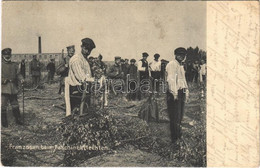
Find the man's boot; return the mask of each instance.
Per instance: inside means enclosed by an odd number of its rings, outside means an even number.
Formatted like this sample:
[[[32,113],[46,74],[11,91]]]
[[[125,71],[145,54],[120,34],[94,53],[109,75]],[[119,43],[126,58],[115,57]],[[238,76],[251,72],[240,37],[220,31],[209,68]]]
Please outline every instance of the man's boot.
[[[20,125],[24,125],[23,124],[21,120],[21,117],[19,108],[15,108],[14,107],[13,112],[15,118],[16,124]]]
[[[2,112],[1,115],[1,121],[2,127],[6,127],[7,129],[8,125],[7,114],[6,112]]]

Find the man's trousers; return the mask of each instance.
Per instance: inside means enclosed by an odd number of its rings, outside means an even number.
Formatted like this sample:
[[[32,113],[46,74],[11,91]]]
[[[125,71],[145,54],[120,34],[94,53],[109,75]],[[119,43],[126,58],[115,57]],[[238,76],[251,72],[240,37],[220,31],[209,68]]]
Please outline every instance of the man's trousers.
[[[32,83],[33,87],[35,87],[39,85],[40,81],[40,76],[32,76]]]
[[[151,75],[153,79],[152,83],[153,89],[153,91],[159,92],[160,80],[161,76],[161,72],[159,71],[151,71]]]
[[[21,118],[17,96],[16,94],[1,94],[1,118],[2,126],[4,127],[8,127],[7,113],[7,109],[8,103],[9,101],[12,107],[12,111],[15,118],[16,123],[20,125],[22,124],[21,122]]]
[[[180,138],[181,136],[181,123],[183,118],[185,101],[185,89],[182,89],[178,90],[178,99],[174,101],[174,97],[172,93],[168,92],[167,93],[167,108],[169,116],[170,121],[170,125],[171,137],[173,142]]]

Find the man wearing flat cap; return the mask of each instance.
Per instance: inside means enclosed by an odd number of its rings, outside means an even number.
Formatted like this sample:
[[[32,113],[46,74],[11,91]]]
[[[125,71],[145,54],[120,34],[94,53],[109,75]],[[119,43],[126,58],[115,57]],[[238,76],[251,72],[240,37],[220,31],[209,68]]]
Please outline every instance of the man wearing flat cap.
[[[181,137],[181,122],[183,118],[184,108],[185,102],[188,96],[188,88],[185,76],[184,68],[181,64],[184,59],[185,59],[187,52],[185,48],[180,47],[180,48],[175,49],[174,53],[175,57],[175,59],[174,59],[167,64],[166,69],[166,79],[168,84],[167,99],[167,109],[169,114],[170,122],[170,126],[172,142],[174,142]]]
[[[23,124],[21,120],[21,118],[18,101],[17,99],[18,89],[18,82],[20,79],[21,83],[24,83],[24,79],[21,74],[20,72],[17,64],[13,62],[11,62],[11,54],[12,50],[10,48],[6,48],[2,50],[2,72],[1,81],[2,81],[1,85],[2,89],[1,94],[1,123],[3,127],[8,127],[7,112],[8,101],[11,104],[14,117],[15,117],[16,124],[21,125]]]
[[[142,52],[142,57],[143,57],[138,63],[139,78],[140,88],[141,88],[145,89],[140,92],[145,92],[143,91],[147,92],[149,90],[147,90],[148,88],[147,87],[143,87],[144,83],[145,85],[146,83],[149,79],[149,71],[148,67],[149,67],[147,59],[148,55],[149,57],[148,53],[144,52],[143,54]],[[141,93],[138,94],[138,98],[140,101],[141,97]]]
[[[71,58],[75,53],[75,46],[73,45],[71,45],[66,47],[67,49],[67,55],[64,59],[62,56],[61,64],[58,66],[57,70],[57,74],[60,75],[60,83],[59,94],[63,94],[64,93],[65,83],[65,77],[67,77],[69,72],[69,62]]]
[[[102,61],[103,57],[101,54],[99,54],[97,62],[100,68],[103,70],[104,74],[106,74],[107,65]]]
[[[168,61],[164,59],[162,59],[161,62],[161,77],[163,81],[165,81],[165,77],[166,67],[169,62],[170,61]]]
[[[80,107],[80,114],[83,114],[83,111],[86,100],[88,104],[89,106],[90,104],[90,98],[87,98],[87,97],[86,93],[90,91],[85,89],[89,89],[91,88],[85,86],[92,84],[90,83],[95,81],[92,75],[90,66],[88,62],[88,57],[91,53],[94,48],[96,47],[93,40],[89,38],[85,38],[81,40],[82,43],[81,48],[81,52],[78,54],[76,54],[70,59],[69,64],[69,73],[65,80],[65,90],[66,112],[66,116],[71,115],[71,110],[72,110],[79,105]],[[81,101],[77,101],[79,100],[74,96],[82,96]]]
[[[137,83],[137,66],[135,65],[136,61],[135,59],[131,59],[130,61],[130,65],[128,66],[127,73],[128,77],[127,78],[128,85],[126,86],[128,87],[127,90],[129,92],[127,96],[127,99],[130,101],[135,101],[136,99],[136,97],[137,93],[136,95]]]
[[[20,62],[19,67],[21,74],[25,80],[26,74],[26,66],[25,59],[22,59],[21,64]]]
[[[33,85],[33,87],[37,87],[39,85],[41,74],[41,64],[39,60],[37,60],[37,55],[33,55],[33,59],[30,63],[30,73],[32,77]]]
[[[127,70],[129,66],[129,59],[125,59],[125,64]]]
[[[50,85],[52,81],[53,82],[55,71],[55,60],[53,59],[52,58],[48,64],[47,64],[46,68],[48,72],[48,79],[47,80]]]
[[[158,92],[159,90],[159,81],[161,77],[161,61],[159,61],[159,59],[160,55],[156,53],[154,56],[154,60],[149,63],[149,67],[151,72],[152,81],[153,91],[154,91]]]
[[[106,76],[106,68],[107,68],[106,64],[102,61],[103,57],[100,53],[96,60],[92,57],[92,61],[91,59],[88,60],[91,67],[92,75],[99,83],[100,84],[98,88],[97,87],[94,89],[103,88],[101,87],[105,86],[104,89],[105,89],[103,95],[102,97],[101,95],[101,100],[105,103],[102,105],[107,106],[108,104],[108,93],[107,95],[108,90]]]
[[[104,62],[102,60],[103,56],[100,54],[97,59],[97,60],[94,61],[92,58],[92,62],[89,58],[89,63],[92,71],[92,75],[97,79],[99,79],[103,76],[105,75],[106,70],[106,66]]]
[[[123,77],[123,73],[121,65],[121,57],[117,56],[115,57],[115,61],[114,65],[111,66],[107,74],[107,76],[111,79],[122,79]]]
[[[122,92],[123,90],[123,86],[124,82],[123,80],[124,74],[122,70],[121,63],[121,57],[117,56],[115,57],[115,61],[114,65],[112,65],[109,69],[107,73],[107,75],[109,79],[112,79],[112,83],[111,86],[113,91],[115,91],[114,92],[116,96],[118,92],[114,90],[119,90],[118,91],[121,89]],[[114,87],[115,85],[119,86],[120,85],[119,83],[123,84],[121,88],[116,88]]]
[[[124,73],[125,82],[126,84],[126,79],[128,72],[127,72],[130,65],[129,64],[129,59],[125,59],[124,64],[124,69],[122,66],[122,69]]]

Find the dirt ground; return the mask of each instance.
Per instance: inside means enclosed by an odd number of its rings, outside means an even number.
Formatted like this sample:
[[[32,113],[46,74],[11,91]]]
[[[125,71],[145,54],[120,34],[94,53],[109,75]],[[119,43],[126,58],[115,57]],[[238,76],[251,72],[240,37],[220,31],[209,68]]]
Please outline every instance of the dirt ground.
[[[203,97],[198,86],[192,86],[190,89],[190,98],[188,103],[186,104],[184,118],[182,123],[183,137],[176,144],[172,144],[170,137],[169,122],[168,115],[166,109],[165,95],[161,94],[158,99],[160,121],[147,123],[138,118],[137,115],[143,102],[127,102],[122,96],[112,97],[109,98],[110,105],[107,109],[111,115],[129,122],[137,121],[149,127],[151,135],[138,143],[127,143],[116,148],[108,152],[81,162],[76,166],[108,166],[112,167],[117,166],[198,166],[206,166],[206,102],[205,92]],[[65,166],[63,162],[64,155],[64,151],[55,149],[52,146],[62,145],[61,136],[57,131],[60,124],[65,116],[65,111],[54,106],[54,104],[63,104],[63,98],[58,93],[58,82],[51,84],[44,84],[45,88],[25,92],[25,102],[24,115],[26,126],[17,126],[14,122],[11,112],[8,117],[10,125],[8,129],[2,128],[1,132],[2,148],[1,156],[2,160],[2,164],[13,166]],[[32,98],[33,96],[38,97],[46,97],[54,99],[52,100],[41,100]],[[20,108],[22,111],[22,98],[19,94],[19,100]],[[132,105],[132,108],[123,108]]]

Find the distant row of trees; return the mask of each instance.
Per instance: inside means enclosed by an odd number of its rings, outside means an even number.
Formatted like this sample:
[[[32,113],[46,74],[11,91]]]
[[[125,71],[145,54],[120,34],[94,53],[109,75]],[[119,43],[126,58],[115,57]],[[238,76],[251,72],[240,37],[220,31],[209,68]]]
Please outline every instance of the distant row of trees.
[[[201,49],[199,49],[198,45],[196,48],[192,48],[192,47],[187,48],[187,54],[186,61],[190,61],[193,62],[197,60],[198,61],[205,60],[206,62],[206,51],[205,51]]]

